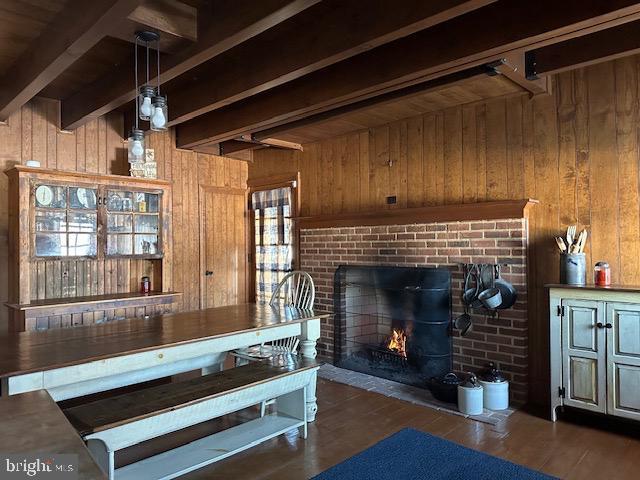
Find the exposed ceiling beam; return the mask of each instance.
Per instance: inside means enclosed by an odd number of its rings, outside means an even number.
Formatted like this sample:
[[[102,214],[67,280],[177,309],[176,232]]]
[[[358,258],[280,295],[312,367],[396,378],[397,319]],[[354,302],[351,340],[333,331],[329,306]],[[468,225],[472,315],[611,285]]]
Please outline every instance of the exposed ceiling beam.
[[[273,138],[265,138],[261,140],[258,140],[249,135],[244,135],[237,139],[229,140],[219,143],[219,155],[225,155],[246,150],[252,150],[271,147],[281,149],[304,151],[301,144]]]
[[[212,9],[207,19],[199,18],[201,23],[207,23],[206,28],[198,33],[198,41],[180,53],[171,56],[163,61],[160,82],[164,83],[240,44],[317,3],[318,0],[238,0],[218,0],[209,3]],[[118,107],[134,99],[135,93],[132,87],[133,63],[120,64],[108,75],[63,101],[61,107],[62,126],[66,129],[73,129]],[[153,77],[152,84],[158,81]]]
[[[129,20],[145,25],[155,30],[193,41],[197,41],[197,10],[196,8],[176,0],[143,0],[142,4],[131,13],[128,17]]]
[[[178,0],[142,0],[141,4],[125,19],[113,25],[108,35],[134,44],[135,32],[142,30],[149,30],[161,32],[160,41],[158,46],[161,52],[170,53],[180,53],[189,43],[197,40],[198,26],[198,9]]]
[[[258,141],[263,145],[269,146],[271,147],[290,150],[294,150],[303,151],[303,146],[299,143],[282,140],[275,138],[264,138]]]
[[[177,144],[182,148],[190,148],[198,144],[226,140],[248,132],[253,132],[279,125],[316,113],[401,88],[406,86],[501,58],[513,52],[557,42],[614,26],[640,18],[640,3],[632,1],[567,0],[559,3],[555,0],[540,0],[534,3],[527,0],[512,0],[508,2],[499,2],[366,52],[271,90],[203,115],[177,126]],[[517,18],[527,19],[518,23]]]
[[[606,30],[552,45],[533,50],[527,52],[527,77],[534,79],[544,76],[597,63],[640,53],[640,20]]]
[[[388,0],[369,1],[365,9],[361,0],[325,0],[317,5],[188,73],[194,80],[181,82],[179,77],[174,88],[170,83],[165,89],[172,101],[169,125],[174,125],[277,86],[383,44],[419,31],[494,2],[496,0],[439,0],[435,1],[413,0],[394,1]]]
[[[531,96],[543,94],[549,94],[551,91],[551,78],[529,78],[526,76],[525,57],[524,53],[516,53],[500,59],[489,65],[497,73],[501,74],[509,79],[529,92]]]
[[[6,120],[11,113],[25,104],[80,57],[106,36],[113,25],[127,17],[139,4],[141,0],[72,0],[55,18],[12,66],[7,71],[0,81],[0,121]]]
[[[256,140],[262,140],[296,129],[330,120],[338,119],[351,114],[367,110],[375,106],[380,106],[392,103],[402,99],[407,99],[433,91],[463,83],[471,79],[485,76],[491,73],[491,68],[484,66],[480,66],[451,74],[380,95],[319,113],[288,123],[256,132],[251,136]]]

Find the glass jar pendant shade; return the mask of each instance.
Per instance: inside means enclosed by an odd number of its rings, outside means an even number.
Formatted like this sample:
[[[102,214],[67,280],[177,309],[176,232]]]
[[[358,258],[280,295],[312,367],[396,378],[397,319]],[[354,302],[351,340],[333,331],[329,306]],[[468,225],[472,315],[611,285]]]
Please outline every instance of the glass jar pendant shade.
[[[138,97],[138,110],[140,119],[146,121],[150,121],[151,117],[153,113],[153,107],[152,103],[155,96],[155,90],[152,86],[144,85],[140,87]]]
[[[150,123],[151,125],[151,130],[158,131],[163,131],[167,130],[167,125],[168,113],[166,101],[166,98],[162,96],[154,96],[152,104],[152,111]]]
[[[145,144],[144,131],[137,129],[133,129],[128,139],[128,163],[138,163],[144,161],[145,149]]]

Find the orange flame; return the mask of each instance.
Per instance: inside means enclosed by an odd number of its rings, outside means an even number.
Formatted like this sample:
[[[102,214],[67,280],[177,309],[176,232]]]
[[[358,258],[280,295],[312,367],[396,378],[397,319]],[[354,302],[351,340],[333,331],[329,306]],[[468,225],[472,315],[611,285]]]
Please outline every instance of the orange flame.
[[[392,334],[389,338],[387,346],[388,349],[406,358],[407,357],[406,348],[406,342],[407,338],[405,332],[400,329],[393,329]]]

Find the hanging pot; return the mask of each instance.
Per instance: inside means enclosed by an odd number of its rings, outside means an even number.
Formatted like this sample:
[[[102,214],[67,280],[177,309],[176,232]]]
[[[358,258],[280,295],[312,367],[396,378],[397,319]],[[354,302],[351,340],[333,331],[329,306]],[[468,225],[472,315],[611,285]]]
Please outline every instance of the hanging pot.
[[[502,298],[500,290],[494,287],[486,289],[479,294],[478,298],[486,308],[492,310],[498,308],[502,302]]]
[[[501,269],[500,265],[496,265],[496,274],[497,278],[495,282],[495,287],[500,291],[502,299],[501,304],[495,308],[500,309],[506,309],[510,308],[514,305],[517,300],[517,291],[513,285],[509,282],[505,280],[501,277]]]
[[[463,314],[457,317],[454,321],[454,327],[460,331],[460,335],[464,337],[471,329],[472,325],[472,319],[467,310],[467,306],[465,304],[465,310]]]

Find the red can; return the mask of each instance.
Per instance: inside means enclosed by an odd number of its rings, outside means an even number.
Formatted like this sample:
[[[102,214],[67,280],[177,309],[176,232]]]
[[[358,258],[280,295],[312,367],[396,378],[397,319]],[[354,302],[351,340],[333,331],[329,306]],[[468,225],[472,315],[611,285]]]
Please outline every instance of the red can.
[[[141,280],[141,292],[142,294],[146,294],[150,293],[151,289],[151,287],[150,278],[147,276],[143,276]]]
[[[602,261],[595,263],[594,272],[594,282],[596,286],[602,286],[606,287],[611,285],[611,273],[609,263]]]

